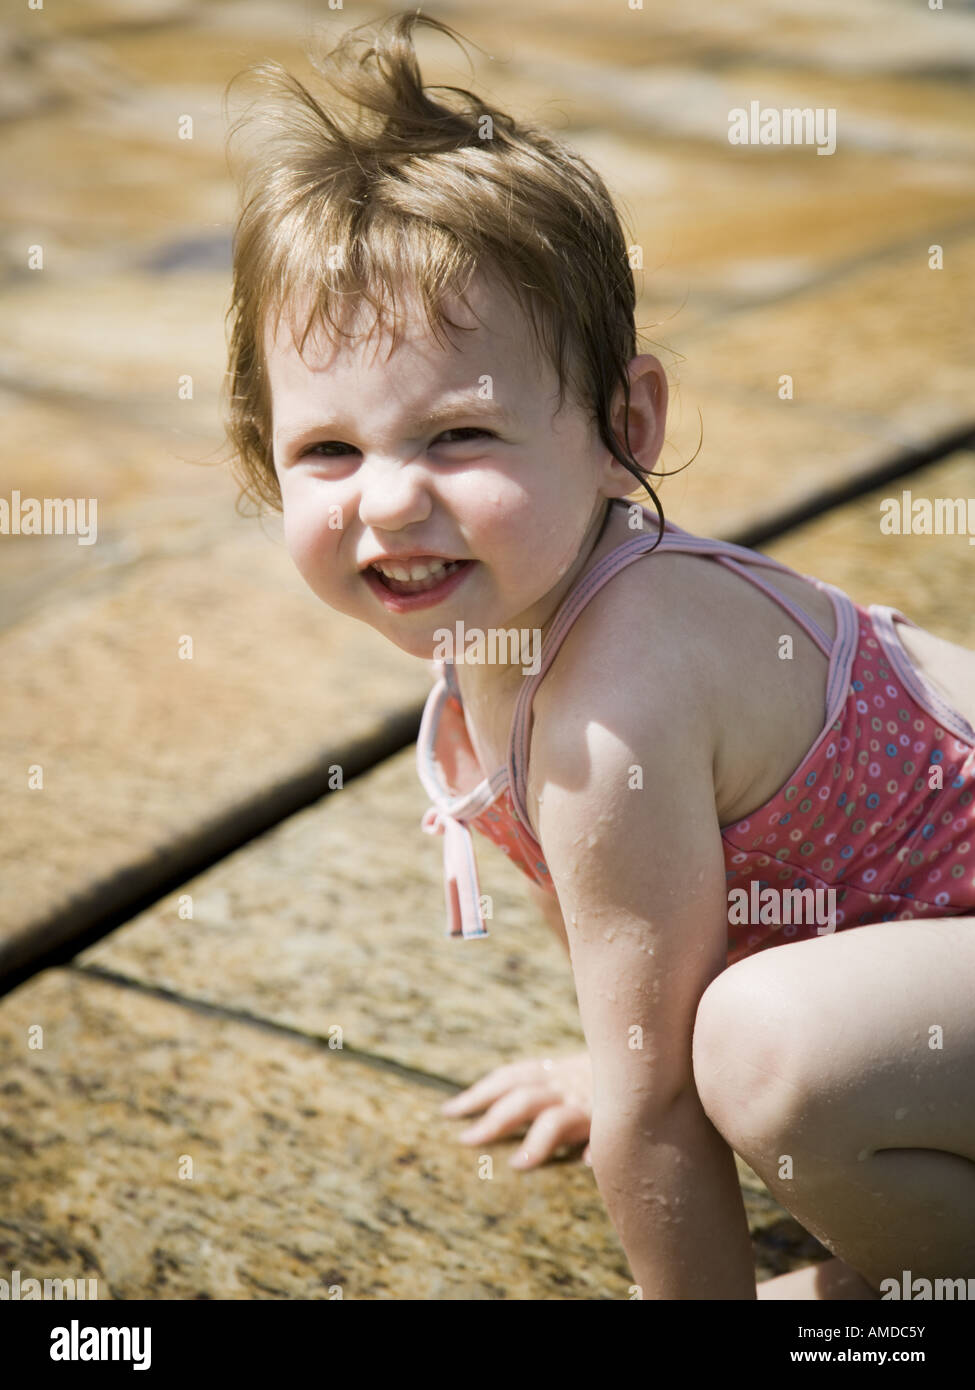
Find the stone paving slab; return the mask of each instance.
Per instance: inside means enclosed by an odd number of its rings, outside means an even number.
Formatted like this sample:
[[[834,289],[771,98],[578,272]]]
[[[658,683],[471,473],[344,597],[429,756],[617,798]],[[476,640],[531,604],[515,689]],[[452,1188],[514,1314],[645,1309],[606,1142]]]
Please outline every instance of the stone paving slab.
[[[91,590],[50,605],[0,634],[0,769],[5,827],[0,880],[0,959],[7,970],[25,953],[56,943],[98,909],[106,910],[197,850],[223,819],[260,795],[270,802],[281,784],[302,773],[347,760],[357,745],[388,739],[392,715],[416,708],[430,686],[429,668],[345,616],[324,608],[304,587],[282,547],[242,522],[240,531],[198,539],[170,528],[155,554],[151,528],[121,574],[93,575]]]
[[[748,156],[787,175],[810,161],[820,167],[856,150],[929,157],[954,162],[970,158],[975,138],[971,130],[972,97],[962,84],[932,94],[930,81],[825,74],[815,70],[784,72],[769,65],[762,54],[739,66],[723,64],[717,72],[701,66],[626,69],[617,64],[564,59],[541,45],[535,53],[520,51],[501,80],[531,80],[538,94],[570,106],[573,123],[591,122],[649,137],[663,136],[713,144],[739,157]],[[762,108],[834,110],[836,147],[821,157],[809,143],[792,145],[731,144],[729,140],[730,112],[741,109],[749,113],[753,100]]]
[[[821,282],[910,242],[910,256],[926,258],[931,239],[956,242],[955,228],[975,215],[970,186],[940,176],[937,165],[856,159],[843,177],[817,178],[809,169],[783,181],[753,162],[662,145],[656,149],[606,133],[581,132],[575,142],[606,179],[624,214],[628,234],[641,249],[644,270],[637,272],[639,328],[671,366],[702,329],[736,331],[731,313],[787,295],[786,314],[798,289],[816,297]],[[38,222],[44,224],[45,271],[20,271],[3,296],[7,336],[0,350],[0,378],[14,388],[87,394],[111,410],[164,428],[173,417],[210,430],[218,426],[218,393],[225,364],[223,317],[228,299],[232,197],[221,182],[221,215],[193,221],[175,207],[166,219],[153,210],[144,227],[102,217],[80,243],[73,210],[69,235],[47,217],[44,202],[21,204],[8,223],[8,263],[20,265]],[[45,192],[74,210],[78,200],[53,176]],[[186,375],[193,379],[193,400],[179,399],[176,389]],[[173,167],[164,186],[181,187],[182,173]],[[100,205],[117,206],[98,189]]]
[[[704,452],[692,467],[700,473],[708,466],[707,449],[718,447],[722,465],[768,444],[773,455],[761,464],[762,497],[772,509],[805,486],[803,458],[811,451],[814,469],[842,475],[878,460],[871,440],[892,447],[926,443],[939,432],[971,418],[972,378],[963,288],[975,268],[975,237],[945,247],[946,270],[928,270],[926,246],[843,280],[689,332],[678,321],[653,327],[643,317],[644,349],[657,352],[667,369],[673,397],[667,436],[676,451],[667,453],[661,466],[670,469],[689,459],[698,442],[698,408],[705,416]],[[182,457],[215,457],[220,453],[218,391],[223,358],[216,293],[209,316],[200,317],[199,283],[216,292],[218,277],[122,277],[86,287],[49,284],[39,293],[7,297],[18,346],[2,355],[13,379],[52,394],[49,419],[43,417],[44,400],[14,404],[14,416],[23,413],[23,453],[14,439],[0,466],[0,481],[33,496],[38,468],[52,481],[64,455],[45,435],[58,428],[58,414],[72,407],[85,411],[84,432],[98,431],[89,443],[87,495],[99,495],[106,482],[131,494],[141,475],[132,452],[107,469],[103,451],[116,429],[143,430],[142,455],[154,446],[147,424],[187,445]],[[194,400],[179,401],[174,385],[184,371],[194,378]],[[166,461],[178,495],[192,471]],[[100,326],[98,352],[85,353],[85,339],[96,322]],[[779,378],[791,374],[794,399],[779,400]],[[52,338],[52,326],[67,308],[72,328]],[[80,475],[84,438],[80,428],[72,443]],[[118,305],[100,319],[104,288]],[[795,460],[795,469],[781,470],[783,455]],[[711,521],[702,515],[688,524],[707,527]]]
[[[522,1175],[509,1168],[512,1141],[472,1149],[455,1143],[456,1124],[437,1113],[448,1086],[364,1063],[348,1050],[316,1045],[70,970],[47,971],[0,1002],[0,1039],[5,1119],[0,1135],[0,1263],[23,1278],[97,1279],[99,1298],[607,1299],[627,1297],[631,1276],[591,1173],[574,1154]],[[822,1248],[775,1205],[753,1172],[739,1164],[760,1280],[822,1256]]]
[[[406,749],[215,865],[78,957],[79,962],[201,1001],[279,1022],[311,1036],[326,1036],[331,1025],[340,1024],[348,1047],[470,1084],[488,1068],[523,1055],[570,1052],[584,1047],[571,972],[564,950],[530,906],[520,872],[490,843],[476,845],[483,892],[493,897],[488,939],[477,941],[452,940],[444,936],[443,839],[422,833],[419,822],[428,803],[415,773],[415,751]]]
[[[556,26],[519,7],[517,45],[497,45],[497,20],[476,10],[455,16],[497,59],[472,49],[473,75],[467,74],[454,46],[424,35],[431,75],[489,86],[497,98],[552,121],[585,150],[586,138],[625,146],[621,153],[637,189],[654,188],[640,234],[652,264],[676,256],[675,285],[668,285],[667,315],[682,302],[670,293],[688,269],[696,298],[709,291],[714,260],[733,250],[722,295],[746,295],[799,281],[838,242],[854,244],[863,255],[872,243],[915,225],[923,210],[944,222],[958,203],[971,208],[967,145],[961,165],[955,147],[971,128],[972,103],[964,85],[881,81],[860,119],[862,152],[845,145],[841,158],[808,160],[806,151],[732,149],[727,142],[727,111],[759,90],[788,104],[798,99],[774,65],[712,69],[708,32],[683,20],[661,43],[661,26],[673,23],[666,13],[654,14],[653,42],[646,38],[648,16],[625,10],[613,15],[561,4],[567,22]],[[100,228],[135,242],[158,237],[161,227],[226,224],[233,217],[232,191],[224,171],[217,93],[248,61],[267,56],[304,68],[305,16],[289,7],[270,25],[255,7],[211,6],[191,10],[167,27],[122,26],[91,39],[52,32],[37,46],[37,25],[26,24],[22,41],[32,43],[32,80],[38,85],[58,54],[71,75],[60,79],[57,97],[81,107],[69,123],[59,107],[47,115],[41,97],[33,119],[17,122],[8,137],[6,157],[18,168],[17,202],[6,209],[11,227],[44,225],[66,264],[79,234]],[[866,102],[864,81],[841,69],[821,96],[839,103],[848,123],[851,102]],[[192,141],[173,138],[173,110],[188,105],[198,125]],[[914,149],[925,141],[926,161],[886,159],[884,149]],[[138,198],[104,197],[105,183],[139,190]],[[588,45],[600,35],[611,52],[603,62]],[[577,60],[565,54],[574,37],[587,45]],[[712,266],[698,264],[693,252],[703,244]],[[10,254],[20,256],[22,240],[10,231]],[[948,55],[956,66],[964,49],[954,45]],[[345,25],[333,22],[325,30],[337,36]]]
[[[881,443],[862,420],[830,419],[825,413],[735,390],[711,379],[699,383],[692,346],[685,361],[667,370],[672,389],[665,444],[655,471],[672,475],[653,480],[667,518],[692,532],[729,538],[792,507],[819,497],[825,488],[869,473],[889,457],[890,447]],[[639,499],[650,505],[645,492]]]
[[[91,524],[90,498],[97,504],[93,544],[70,532],[60,535],[3,535],[0,539],[0,630],[49,604],[123,579],[125,569],[150,551],[192,554],[187,538],[192,532],[197,546],[247,527],[235,511],[237,490],[224,466],[216,464],[220,441],[195,429],[194,402],[185,402],[188,420],[174,407],[154,431],[138,420],[143,403],[133,408],[131,419],[116,403],[42,389],[31,395],[0,389],[0,408],[4,421],[4,448],[0,455],[0,495],[9,502],[16,490],[25,498],[85,499],[85,529]]]
[[[586,0],[557,0],[558,25],[551,21],[556,6],[527,6],[519,0],[495,0],[487,11],[477,0],[446,0],[436,13],[454,24],[509,35],[511,31],[554,49],[572,46],[582,53],[609,54],[619,61],[659,66],[680,61],[700,66],[761,55],[784,66],[815,67],[849,73],[927,73],[951,76],[975,64],[975,16],[956,5],[939,12],[897,0],[862,0],[853,7],[840,0],[818,0],[816,5],[796,5],[795,0],[749,0],[745,5],[729,5],[722,0],[696,0],[692,9],[671,5],[668,0],[642,0],[641,6],[595,7]]]
[[[183,18],[195,8],[191,0],[75,0],[71,8],[69,22],[63,12],[55,11],[52,17],[49,7],[39,11],[31,11],[22,25],[44,26],[44,32],[83,32],[119,25],[143,27],[150,31],[158,24]],[[211,5],[215,0],[204,0]]]
[[[786,409],[809,410],[840,425],[862,429],[893,446],[922,446],[943,432],[973,421],[975,396],[968,291],[975,273],[975,235],[944,240],[944,269],[929,269],[928,247],[919,245],[912,253],[884,259],[835,283],[706,327],[690,335],[680,373],[682,395],[692,406],[716,391],[733,392],[737,398],[769,402]],[[792,389],[793,400],[779,400],[779,390]],[[779,382],[785,374],[792,378],[791,388]],[[940,244],[933,230],[930,244]]]
[[[816,6],[797,8],[793,0],[751,0],[747,6],[730,7],[721,0],[698,0],[692,16],[664,0],[642,0],[641,7],[594,8],[587,0],[564,0],[528,8],[518,0],[495,0],[488,11],[475,0],[444,0],[435,13],[456,27],[478,27],[504,39],[517,24],[519,33],[534,34],[554,47],[578,47],[582,53],[608,53],[620,61],[634,61],[635,37],[646,37],[645,62],[696,62],[761,53],[777,61],[854,72],[944,72],[950,75],[975,55],[974,19],[958,5],[939,12],[893,0],[863,0],[854,8],[839,0],[820,0]],[[205,0],[201,3],[160,0],[73,0],[69,18],[49,18],[47,11],[31,13],[28,22],[45,31],[81,35],[146,30],[147,34],[161,21],[192,22],[207,30],[222,28],[245,35],[271,31],[281,36],[307,22],[308,7],[282,0],[271,11],[259,0]],[[372,6],[361,15],[362,19],[388,12]]]
[[[103,403],[107,409],[153,425],[177,422],[187,427],[219,429],[218,394],[227,363],[222,321],[230,292],[226,277],[188,272],[177,275],[127,273],[115,268],[109,275],[78,278],[40,272],[22,289],[9,291],[3,298],[7,340],[0,351],[0,374],[15,388],[63,393]],[[185,377],[191,378],[192,398],[181,399],[180,390]]]
[[[45,270],[55,275],[121,271],[135,251],[192,228],[228,235],[234,207],[233,191],[221,165],[216,114],[206,120],[194,104],[194,140],[179,140],[173,132],[181,105],[174,92],[169,106],[138,125],[123,111],[98,112],[83,104],[77,112],[51,111],[6,124],[0,167],[5,174],[0,203],[3,219],[0,263],[7,278],[37,278],[37,273],[27,269],[27,248],[39,242],[44,248]],[[202,136],[211,124],[211,140],[204,146]]]
[[[847,589],[859,603],[893,606],[938,637],[975,650],[975,547],[966,535],[890,535],[881,533],[882,501],[890,497],[901,501],[905,490],[915,499],[975,499],[975,452],[963,451],[871,493],[852,506],[842,507],[763,547],[763,551],[797,569]]]
[[[637,324],[661,324],[650,336],[663,338],[682,348],[682,334],[700,324],[830,279],[907,244],[931,244],[930,228],[971,227],[975,212],[967,161],[907,158],[853,150],[838,160],[792,160],[787,167],[751,152],[638,135],[622,130],[587,127],[581,124],[565,135],[604,178],[642,252],[643,268],[635,277],[643,296]]]
[[[4,1121],[0,1136],[0,1264],[27,1277],[98,1278],[100,1297],[122,1299],[626,1299],[629,1273],[589,1169],[574,1161],[519,1175],[495,1152],[491,1178],[478,1176],[479,1154],[451,1142],[450,1123],[436,1113],[447,1089],[365,1065],[351,1056],[60,969],[39,976],[0,1002]],[[44,1049],[31,1051],[27,1041],[39,1025]]]

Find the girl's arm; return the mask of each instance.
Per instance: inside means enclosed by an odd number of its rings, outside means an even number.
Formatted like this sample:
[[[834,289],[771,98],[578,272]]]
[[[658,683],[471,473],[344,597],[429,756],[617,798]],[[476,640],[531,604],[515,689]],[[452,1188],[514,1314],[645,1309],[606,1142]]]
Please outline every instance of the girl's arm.
[[[527,882],[530,898],[552,930],[562,943],[568,954],[569,944],[564,919],[558,897],[553,893],[546,890],[529,879]]]
[[[645,1299],[678,1300],[755,1300],[756,1284],[752,1246],[733,1153],[703,1111],[696,1095],[687,1091],[659,1119],[605,1129],[597,1136],[594,1120],[590,1138],[593,1171],[611,1219],[627,1255],[634,1280]]]
[[[693,1078],[692,1037],[697,1006],[706,987],[726,966],[727,914],[725,867],[714,797],[713,770],[717,717],[673,661],[656,674],[651,692],[642,684],[636,699],[608,653],[581,666],[581,657],[552,672],[566,691],[577,681],[572,699],[559,698],[559,686],[548,683],[545,716],[535,722],[527,804],[562,904],[584,1034],[592,1059],[594,1096],[591,1142],[594,1174],[644,1297],[663,1299],[755,1299],[754,1261],[733,1154],[701,1108]]]

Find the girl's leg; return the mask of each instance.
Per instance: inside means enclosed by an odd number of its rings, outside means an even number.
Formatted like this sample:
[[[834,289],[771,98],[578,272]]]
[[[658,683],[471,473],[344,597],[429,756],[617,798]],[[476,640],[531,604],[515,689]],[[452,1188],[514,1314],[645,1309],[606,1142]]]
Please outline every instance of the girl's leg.
[[[703,1107],[729,1144],[763,1178],[776,1200],[874,1290],[887,1278],[965,1279],[975,1276],[975,991],[975,916],[878,923],[768,949],[725,970],[705,991],[698,1008],[693,1045],[694,1074]]]
[[[804,1301],[859,1301],[876,1300],[880,1295],[870,1284],[841,1260],[833,1258],[768,1279],[757,1286],[758,1301],[779,1301],[783,1300]]]

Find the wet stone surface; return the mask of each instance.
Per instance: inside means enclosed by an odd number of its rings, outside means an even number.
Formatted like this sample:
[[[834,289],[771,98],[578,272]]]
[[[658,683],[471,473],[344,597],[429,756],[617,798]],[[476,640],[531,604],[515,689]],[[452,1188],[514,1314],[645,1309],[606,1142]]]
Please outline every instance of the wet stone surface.
[[[12,15],[0,37],[0,221],[0,403],[6,420],[0,494],[98,498],[99,542],[80,548],[71,537],[0,537],[0,793],[0,944],[32,952],[77,900],[155,868],[213,824],[325,755],[334,757],[427,692],[427,668],[314,600],[291,569],[276,521],[240,521],[226,474],[201,464],[217,455],[234,196],[223,158],[222,87],[249,62],[273,57],[303,76],[310,18],[334,35],[367,17],[257,0],[81,0]],[[63,969],[44,972],[0,1001],[0,1263],[30,1274],[98,1277],[101,1298],[626,1299],[627,1263],[578,1150],[528,1175],[507,1168],[514,1140],[487,1146],[492,1178],[436,1110],[445,1094],[504,1061],[583,1046],[571,973],[563,951],[526,902],[522,877],[492,845],[477,843],[482,889],[493,897],[487,942],[443,938],[442,841],[419,832],[425,802],[408,749],[189,880]],[[695,5],[694,18],[660,0],[642,7],[453,0],[436,11],[485,51],[428,41],[427,80],[470,85],[561,134],[602,173],[642,254],[637,323],[672,382],[664,470],[698,459],[659,487],[667,515],[694,532],[726,536],[970,420],[974,12],[877,1]],[[964,537],[883,536],[877,523],[883,495],[973,496],[974,455],[962,452],[764,547],[798,570],[835,582],[859,601],[891,604],[937,634],[972,647],[971,550]],[[755,99],[767,106],[819,105],[837,109],[837,153],[729,145],[728,109]],[[760,1279],[826,1254],[738,1163]],[[175,659],[181,635],[194,636],[194,662]],[[44,271],[28,269],[27,247],[43,245]],[[27,788],[29,766],[44,767],[43,791]],[[930,244],[944,247],[944,269],[928,268]],[[177,138],[177,119],[189,114],[194,139]]]

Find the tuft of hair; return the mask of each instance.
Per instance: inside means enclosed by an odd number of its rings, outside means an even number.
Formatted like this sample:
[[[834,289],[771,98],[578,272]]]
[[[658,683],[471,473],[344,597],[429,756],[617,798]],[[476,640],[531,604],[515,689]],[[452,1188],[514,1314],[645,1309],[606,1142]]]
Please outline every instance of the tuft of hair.
[[[399,335],[398,294],[415,294],[438,341],[450,321],[443,301],[463,292],[474,272],[498,275],[520,306],[538,345],[558,373],[560,408],[567,390],[595,421],[603,443],[649,493],[663,526],[663,510],[643,471],[610,426],[611,407],[618,387],[629,410],[628,363],[636,353],[635,286],[620,219],[602,179],[579,155],[535,126],[517,121],[464,88],[424,85],[412,38],[418,25],[445,35],[464,47],[460,35],[441,21],[411,11],[349,30],[329,53],[308,56],[333,93],[320,99],[277,62],[255,64],[233,79],[253,75],[264,90],[229,130],[228,159],[239,188],[240,208],[234,236],[226,426],[244,494],[278,508],[281,504],[271,445],[271,409],[263,333],[300,303],[309,307],[298,350],[315,325],[344,336],[354,310],[370,305],[377,326]],[[242,159],[234,154],[234,141],[245,135],[253,138]]]

